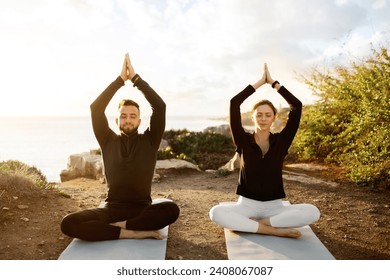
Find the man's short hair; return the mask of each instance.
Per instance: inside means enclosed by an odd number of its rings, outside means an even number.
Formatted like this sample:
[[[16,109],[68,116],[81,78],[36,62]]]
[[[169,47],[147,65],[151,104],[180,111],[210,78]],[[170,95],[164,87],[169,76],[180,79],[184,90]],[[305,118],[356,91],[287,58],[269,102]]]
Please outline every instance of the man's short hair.
[[[138,103],[132,100],[128,99],[123,99],[123,100],[119,102],[118,109],[123,106],[135,106],[139,111],[140,109]]]

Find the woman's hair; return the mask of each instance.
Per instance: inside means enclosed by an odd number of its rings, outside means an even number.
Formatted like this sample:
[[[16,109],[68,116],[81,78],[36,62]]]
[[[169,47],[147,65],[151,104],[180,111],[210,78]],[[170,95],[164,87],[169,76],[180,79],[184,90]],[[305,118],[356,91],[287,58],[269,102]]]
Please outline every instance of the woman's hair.
[[[253,113],[257,108],[258,107],[262,105],[266,105],[270,106],[273,111],[275,116],[276,116],[277,112],[277,110],[273,104],[268,100],[262,100],[258,102],[253,106],[251,113]]]

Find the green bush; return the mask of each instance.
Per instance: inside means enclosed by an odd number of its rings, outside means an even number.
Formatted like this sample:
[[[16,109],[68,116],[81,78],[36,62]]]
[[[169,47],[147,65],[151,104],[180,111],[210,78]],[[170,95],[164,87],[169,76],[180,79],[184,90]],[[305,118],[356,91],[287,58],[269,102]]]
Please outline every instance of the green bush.
[[[390,58],[387,49],[382,48],[378,51],[373,50],[373,54],[366,59],[351,63],[348,67],[337,67],[324,73],[315,69],[309,79],[303,79],[320,99],[315,105],[305,106],[299,131],[291,149],[299,159],[305,160],[316,159],[338,163],[347,169],[350,180],[360,185],[377,186],[389,186],[390,165],[389,161],[390,135]]]
[[[168,146],[167,148],[162,149],[158,150],[157,156],[158,160],[163,160],[168,159],[177,158],[177,155],[173,152],[172,148]]]
[[[9,175],[16,177],[24,178],[31,181],[34,185],[40,188],[47,188],[48,184],[46,177],[40,170],[33,166],[30,166],[22,162],[14,160],[9,160],[7,161],[0,162],[0,175],[4,175],[8,178]]]
[[[166,149],[159,151],[158,157],[159,159],[176,158],[184,159],[196,163],[202,169],[216,169],[224,164],[234,155],[235,149],[231,138],[220,134],[208,132],[190,132],[185,129],[183,130],[172,130],[166,131],[163,138],[168,141],[169,147]]]

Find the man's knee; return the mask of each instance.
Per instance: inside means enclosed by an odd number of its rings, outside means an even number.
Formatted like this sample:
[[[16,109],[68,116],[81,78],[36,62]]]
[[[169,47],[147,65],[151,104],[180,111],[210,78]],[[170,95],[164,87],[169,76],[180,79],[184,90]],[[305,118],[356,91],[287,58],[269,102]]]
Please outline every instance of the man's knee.
[[[71,237],[73,237],[73,233],[72,235],[74,224],[73,214],[69,214],[63,218],[61,222],[60,226],[62,233]]]
[[[162,203],[155,204],[154,207],[155,210],[153,211],[156,211],[164,216],[165,216],[166,221],[169,225],[170,224],[176,221],[178,218],[180,214],[180,209],[178,205],[176,203],[172,202],[160,202]]]
[[[69,235],[71,226],[71,219],[69,219],[69,215],[68,215],[64,217],[61,222],[61,230],[63,234],[68,235]]]
[[[178,205],[176,203],[170,202],[168,207],[170,212],[170,223],[171,223],[175,222],[178,218],[180,214],[180,209]]]

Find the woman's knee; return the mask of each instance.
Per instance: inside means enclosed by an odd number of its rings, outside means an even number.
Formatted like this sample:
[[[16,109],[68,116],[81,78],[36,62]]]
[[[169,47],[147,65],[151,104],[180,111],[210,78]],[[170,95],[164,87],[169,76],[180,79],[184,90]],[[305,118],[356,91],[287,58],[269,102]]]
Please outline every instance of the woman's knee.
[[[307,220],[307,224],[310,224],[315,222],[319,220],[321,214],[318,208],[315,206],[311,204],[305,204],[305,216]]]
[[[210,209],[209,214],[210,219],[214,222],[220,225],[222,224],[224,220],[227,213],[226,208],[220,205],[216,205]]]

